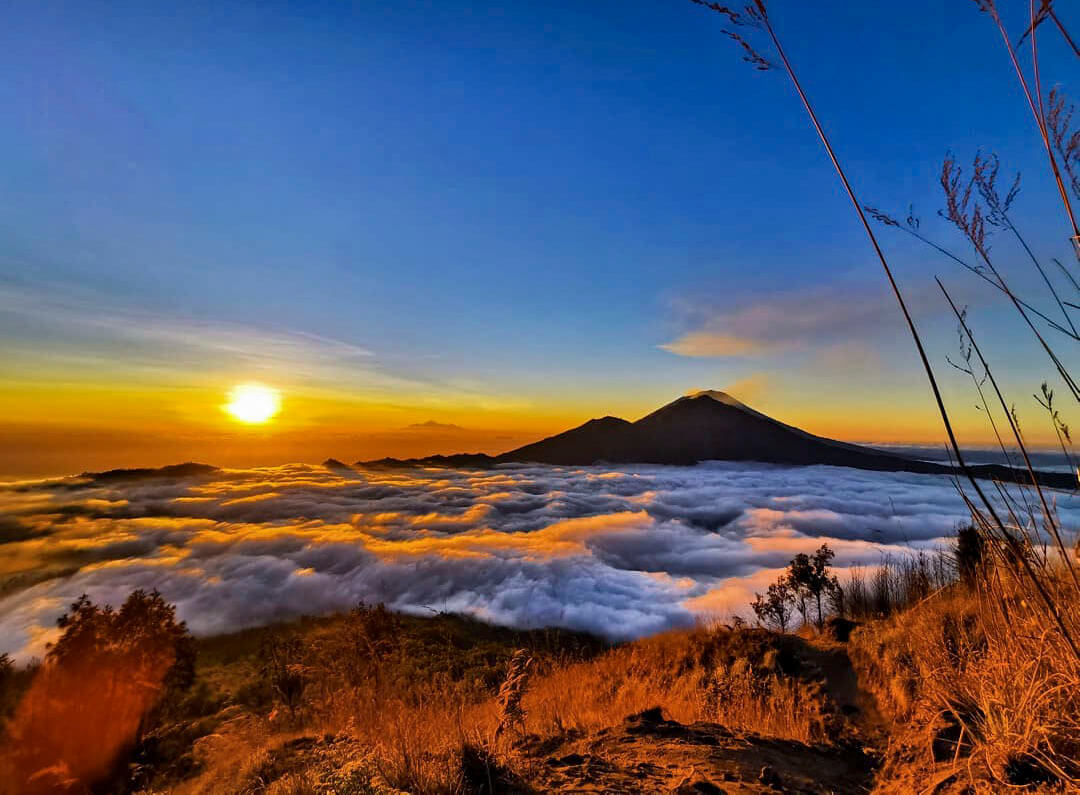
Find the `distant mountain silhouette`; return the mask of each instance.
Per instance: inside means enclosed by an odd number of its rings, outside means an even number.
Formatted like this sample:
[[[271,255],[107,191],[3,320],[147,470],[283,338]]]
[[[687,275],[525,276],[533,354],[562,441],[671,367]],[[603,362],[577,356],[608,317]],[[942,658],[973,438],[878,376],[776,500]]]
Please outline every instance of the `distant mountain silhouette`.
[[[216,467],[206,464],[191,462],[169,465],[158,468],[146,468],[116,469],[100,472],[84,472],[78,477],[92,480],[97,483],[165,478],[182,478],[208,476],[221,471]]]
[[[915,459],[868,447],[822,438],[768,417],[721,391],[705,391],[679,398],[633,423],[611,416],[591,420],[578,427],[494,457],[481,454],[464,454],[405,460],[389,459],[362,463],[380,465],[488,466],[500,463],[537,463],[575,466],[602,463],[618,464],[637,463],[688,465],[708,460],[747,461],[795,465],[831,465],[867,470],[953,475],[958,474],[956,467]],[[989,464],[970,467],[977,477],[1024,482],[1028,474],[1002,465]],[[1041,484],[1071,490],[1078,484],[1072,473],[1036,472]]]
[[[388,468],[416,466],[467,467],[477,467],[481,468],[492,466],[496,461],[495,457],[482,453],[460,453],[449,455],[434,455],[418,458],[399,459],[390,457],[365,461],[357,461],[356,466]]]
[[[552,464],[577,465],[599,462],[630,463],[690,464],[706,460],[751,461],[792,464],[827,464],[865,469],[918,471],[938,474],[948,472],[948,467],[907,458],[878,450],[819,437],[780,422],[750,408],[724,392],[705,391],[679,398],[633,423],[611,417],[590,421],[579,427],[499,456],[500,461],[534,461]]]

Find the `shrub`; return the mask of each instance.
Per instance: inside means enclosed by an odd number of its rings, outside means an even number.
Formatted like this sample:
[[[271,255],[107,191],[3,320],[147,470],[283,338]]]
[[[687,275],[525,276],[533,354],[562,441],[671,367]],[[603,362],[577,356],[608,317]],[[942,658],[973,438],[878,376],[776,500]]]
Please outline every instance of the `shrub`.
[[[52,768],[86,784],[108,775],[113,764],[155,723],[165,702],[188,688],[194,679],[194,646],[184,624],[175,620],[175,608],[165,602],[159,593],[137,590],[128,597],[119,610],[95,605],[83,595],[57,623],[64,632],[51,647],[19,705],[8,728],[8,754],[0,771],[10,781],[25,782],[39,770]]]
[[[261,680],[274,694],[281,704],[289,710],[290,718],[295,719],[302,704],[308,681],[308,670],[303,661],[304,651],[303,641],[297,637],[282,638],[270,635],[265,641],[260,652],[262,660]]]

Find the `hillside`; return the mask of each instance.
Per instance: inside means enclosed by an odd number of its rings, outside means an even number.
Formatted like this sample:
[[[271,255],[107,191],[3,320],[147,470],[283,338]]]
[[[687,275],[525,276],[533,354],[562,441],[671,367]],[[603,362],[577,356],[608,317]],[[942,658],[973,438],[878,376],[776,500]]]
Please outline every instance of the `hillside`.
[[[1039,631],[1040,615],[1014,599],[1008,628],[997,623],[1000,614],[959,580],[892,614],[860,623],[834,618],[819,634],[806,625],[795,635],[746,626],[704,625],[614,646],[587,635],[553,630],[516,631],[449,614],[414,618],[363,605],[347,614],[299,621],[196,641],[193,676],[182,690],[166,690],[132,745],[95,782],[76,779],[65,762],[23,770],[26,752],[15,703],[33,693],[32,671],[0,676],[0,706],[9,718],[0,754],[0,791],[6,795],[92,791],[309,795],[589,792],[760,793],[954,793],[1020,788],[1059,791],[1080,773],[1080,719],[1076,707],[1080,683],[1058,637],[1044,634],[1042,644],[1018,647],[1014,638]],[[143,684],[115,679],[100,727],[106,730],[124,693]],[[59,704],[94,709],[92,692]]]
[[[197,685],[168,710],[166,722],[145,738],[133,752],[134,768],[115,774],[113,788],[119,791],[197,793],[400,793],[599,791],[729,792],[736,793],[859,791],[870,786],[876,759],[862,750],[854,675],[843,649],[759,630],[714,629],[670,633],[616,648],[585,635],[555,631],[518,632],[451,615],[412,618],[368,610],[335,617],[312,619],[197,641]],[[268,650],[283,637],[296,640],[294,665],[302,669],[306,683],[293,713],[282,702],[281,685],[264,671]],[[745,700],[720,706],[722,676],[736,689],[758,676],[758,686],[773,689],[772,701],[759,716]],[[508,674],[518,653],[530,660],[520,693],[525,724],[505,724]],[[38,777],[38,788],[0,790],[15,793],[64,791],[63,779],[55,772]],[[498,746],[512,755],[499,760],[491,751]],[[604,681],[614,697],[604,699]]]

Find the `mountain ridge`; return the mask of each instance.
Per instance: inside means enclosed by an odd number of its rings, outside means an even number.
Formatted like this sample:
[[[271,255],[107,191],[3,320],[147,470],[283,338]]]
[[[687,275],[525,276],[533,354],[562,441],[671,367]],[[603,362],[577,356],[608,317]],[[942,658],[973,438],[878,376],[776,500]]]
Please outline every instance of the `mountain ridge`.
[[[506,463],[536,463],[571,466],[598,464],[658,464],[689,465],[712,460],[757,462],[790,465],[833,465],[873,471],[907,472],[956,476],[963,473],[958,467],[911,458],[883,450],[821,437],[774,419],[750,407],[723,391],[706,390],[682,396],[633,422],[610,415],[589,420],[579,426],[495,456],[476,453],[432,456],[402,460],[390,458],[356,464],[386,466],[402,465],[489,466]],[[999,464],[985,464],[968,467],[976,477],[1024,482],[1031,479],[1026,471]],[[1041,485],[1069,489],[1076,488],[1076,477],[1070,473],[1035,471]]]

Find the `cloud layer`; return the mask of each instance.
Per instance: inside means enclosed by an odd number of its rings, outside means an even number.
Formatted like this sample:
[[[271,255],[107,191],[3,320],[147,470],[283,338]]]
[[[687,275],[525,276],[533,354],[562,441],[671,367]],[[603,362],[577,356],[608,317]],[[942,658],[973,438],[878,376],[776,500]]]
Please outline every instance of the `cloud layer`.
[[[743,609],[753,589],[760,589],[796,552],[813,550],[824,540],[837,550],[839,564],[876,563],[884,553],[935,543],[966,518],[964,507],[947,478],[832,468],[711,463],[692,467],[584,467],[507,466],[491,470],[343,470],[304,465],[222,471],[207,477],[105,483],[72,479],[16,483],[0,487],[0,547],[4,552],[0,581],[0,648],[24,657],[40,653],[64,607],[83,592],[95,600],[117,604],[134,588],[158,588],[197,634],[221,632],[300,615],[346,609],[362,599],[413,612],[460,611],[514,626],[558,625],[624,639],[691,623],[702,613]],[[1070,527],[1080,518],[1080,500],[1067,497],[1061,509]]]

